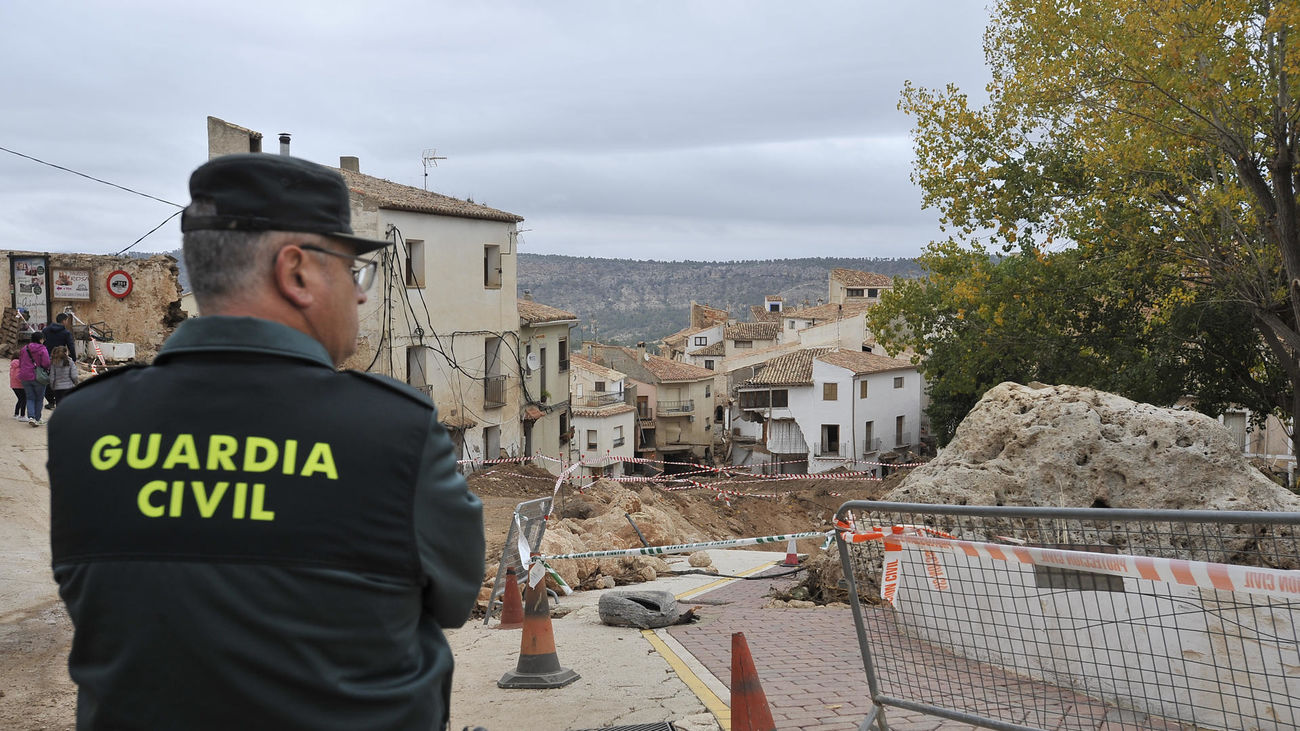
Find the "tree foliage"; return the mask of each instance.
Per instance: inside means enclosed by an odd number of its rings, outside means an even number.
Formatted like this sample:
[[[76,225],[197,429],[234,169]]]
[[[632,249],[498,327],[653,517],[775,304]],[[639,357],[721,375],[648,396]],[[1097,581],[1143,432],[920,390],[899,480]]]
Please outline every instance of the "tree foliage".
[[[872,319],[891,348],[911,346],[940,361],[926,367],[935,384],[935,408],[956,413],[995,381],[1006,379],[1076,382],[1163,404],[1187,392],[1208,412],[1230,402],[1294,417],[1300,374],[1300,232],[1295,195],[1300,116],[1296,40],[1297,4],[1238,0],[999,0],[984,39],[992,76],[987,104],[974,108],[961,90],[905,87],[900,107],[915,118],[916,178],[929,205],[938,207],[951,238],[931,246],[923,260],[931,279],[905,286]],[[916,309],[935,304],[948,308],[945,319]],[[1023,303],[1012,332],[1002,324]],[[889,327],[885,318],[903,318],[911,328]]]

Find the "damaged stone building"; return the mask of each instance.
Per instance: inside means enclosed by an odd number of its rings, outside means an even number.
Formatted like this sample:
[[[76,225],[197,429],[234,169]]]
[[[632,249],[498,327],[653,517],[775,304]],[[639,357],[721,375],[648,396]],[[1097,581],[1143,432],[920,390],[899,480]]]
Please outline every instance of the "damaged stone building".
[[[168,254],[138,257],[52,252],[6,251],[6,265],[0,279],[9,294],[0,338],[6,351],[12,354],[31,330],[42,328],[62,312],[69,312],[76,318],[71,325],[75,336],[84,341],[90,328],[107,341],[133,345],[121,352],[133,353],[136,360],[149,361],[186,315],[182,309],[177,260]],[[79,351],[78,356],[90,355]]]

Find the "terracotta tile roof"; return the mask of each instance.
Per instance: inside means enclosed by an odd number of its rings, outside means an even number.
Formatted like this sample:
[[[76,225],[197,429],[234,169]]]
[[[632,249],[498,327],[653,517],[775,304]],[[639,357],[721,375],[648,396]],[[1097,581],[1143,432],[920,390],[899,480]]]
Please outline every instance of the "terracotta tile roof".
[[[779,302],[784,302],[783,296],[777,295],[765,295],[764,299],[765,303],[774,301]]]
[[[809,348],[773,358],[767,362],[763,369],[752,378],[744,382],[743,386],[773,385],[803,386],[812,384],[812,366],[814,358],[828,352],[830,348]]]
[[[780,312],[770,312],[761,305],[750,305],[750,322],[780,322]]]
[[[720,340],[710,345],[702,347],[696,350],[690,351],[689,355],[696,356],[721,356],[725,355],[725,341]]]
[[[752,322],[750,323],[737,323],[726,327],[724,331],[724,339],[729,340],[775,340],[780,332],[780,322]]]
[[[656,355],[650,355],[649,359],[643,362],[644,367],[661,381],[695,381],[707,378],[713,378],[717,375],[715,371],[691,364],[672,360]],[[634,357],[640,357],[636,349],[625,349]]]
[[[859,301],[845,303],[841,305],[832,303],[796,310],[787,310],[781,314],[782,318],[789,318],[811,320],[818,322],[834,321],[859,315],[871,307],[870,303]]]
[[[578,321],[576,314],[530,300],[517,299],[518,311],[521,322],[531,325],[569,321]]]
[[[692,301],[690,312],[690,321],[691,327],[702,328],[724,323],[729,319],[728,311]]]
[[[613,405],[597,408],[572,408],[571,411],[574,416],[587,417],[587,418],[608,417],[636,411],[636,408],[627,404],[613,404]]]
[[[848,287],[871,287],[875,288],[884,287],[892,287],[892,278],[888,276],[879,274],[862,271],[839,268],[833,268],[830,274],[831,279],[839,282]]]
[[[848,350],[834,350],[817,357],[818,360],[847,369],[857,375],[905,369],[915,369],[914,365],[908,361],[893,358],[878,354]]]
[[[660,342],[672,349],[679,350],[683,350],[690,336],[713,327],[713,325],[706,325],[699,327],[692,326],[683,329],[671,335],[664,337]]]
[[[404,185],[345,169],[332,168],[342,175],[351,191],[375,200],[380,208],[468,218],[516,223],[524,220],[521,216],[482,205]]]
[[[586,371],[607,381],[614,382],[620,381],[626,379],[626,374],[596,363],[583,356],[575,355],[571,355],[570,358],[571,367],[580,369]]]

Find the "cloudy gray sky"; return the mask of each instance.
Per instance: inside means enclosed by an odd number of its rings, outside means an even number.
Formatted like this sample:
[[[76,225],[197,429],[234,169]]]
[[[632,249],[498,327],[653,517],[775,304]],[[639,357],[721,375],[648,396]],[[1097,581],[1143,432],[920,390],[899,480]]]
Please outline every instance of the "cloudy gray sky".
[[[912,2],[720,0],[489,2],[177,2],[173,0],[120,0],[112,3],[0,3],[0,58],[8,72],[1,84],[0,145],[183,205],[188,174],[205,157],[208,114],[264,133],[266,150],[276,150],[275,133],[291,131],[293,154],[335,166],[340,155],[358,155],[363,173],[422,187],[421,151],[432,147],[448,158],[429,170],[428,188],[523,215],[523,252],[672,260],[720,260],[823,256],[914,256],[937,232],[935,212],[920,210],[920,193],[910,182],[910,123],[895,107],[905,79],[930,87],[954,82],[978,96],[987,80],[980,43],[987,15],[982,1],[916,0]],[[0,151],[0,248],[111,253],[126,247],[177,209]],[[157,252],[179,247],[178,218],[135,247]]]

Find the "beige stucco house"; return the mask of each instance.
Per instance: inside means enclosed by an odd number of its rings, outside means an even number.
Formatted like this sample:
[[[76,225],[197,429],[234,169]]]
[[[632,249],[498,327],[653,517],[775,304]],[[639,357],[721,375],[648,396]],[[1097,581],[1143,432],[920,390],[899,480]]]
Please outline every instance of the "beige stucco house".
[[[518,301],[520,341],[522,345],[521,392],[522,456],[542,455],[553,458],[539,463],[557,475],[561,470],[560,462],[569,460],[568,438],[572,417],[570,411],[571,398],[570,383],[571,357],[569,349],[570,329],[579,323],[577,316],[573,313],[532,301],[530,296],[526,295]]]
[[[519,456],[525,444],[521,416],[525,407],[520,363],[524,357],[516,295],[516,252],[518,215],[362,173],[357,157],[340,157],[338,169],[350,189],[352,224],[357,235],[394,242],[382,252],[380,275],[361,310],[357,354],[344,365],[389,375],[429,394],[439,409],[439,418],[460,445],[464,459],[485,460]],[[261,134],[209,116],[209,156],[261,150]],[[280,154],[289,154],[287,136],[282,136]]]

